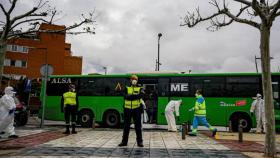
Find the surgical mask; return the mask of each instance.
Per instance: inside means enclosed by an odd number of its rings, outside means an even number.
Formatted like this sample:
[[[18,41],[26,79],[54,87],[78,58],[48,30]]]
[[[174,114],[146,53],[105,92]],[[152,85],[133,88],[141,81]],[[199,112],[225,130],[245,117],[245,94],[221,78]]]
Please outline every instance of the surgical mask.
[[[132,85],[136,85],[137,84],[137,80],[132,80]]]

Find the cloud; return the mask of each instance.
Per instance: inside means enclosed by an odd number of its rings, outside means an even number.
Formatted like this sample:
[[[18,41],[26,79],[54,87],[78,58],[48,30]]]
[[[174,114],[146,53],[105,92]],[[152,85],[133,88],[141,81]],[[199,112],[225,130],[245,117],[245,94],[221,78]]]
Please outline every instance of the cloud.
[[[205,29],[209,26],[209,22],[202,23],[193,28],[180,27],[181,18],[189,11],[193,11],[199,5],[202,16],[212,14],[215,8],[209,5],[208,1],[202,0],[156,0],[152,1],[148,0],[81,0],[79,1],[67,0],[62,1],[50,1],[50,3],[63,12],[55,22],[59,24],[71,25],[73,21],[79,20],[81,14],[89,12],[94,10],[97,18],[96,31],[96,35],[89,35],[67,36],[67,41],[71,43],[74,55],[83,56],[83,74],[99,72],[97,73],[104,73],[103,66],[107,67],[108,73],[120,73],[148,71],[154,71],[157,57],[158,40],[157,36],[159,32],[163,34],[160,40],[160,60],[162,64],[159,70],[166,71],[187,71],[191,68],[193,72],[256,72],[254,60],[255,55],[259,56],[259,46],[260,34],[258,30],[247,25],[235,23],[216,32],[210,32]],[[275,59],[272,60],[272,70],[276,71],[279,65],[280,54],[279,56],[280,46],[278,43],[280,35],[279,24],[280,19],[276,20],[271,32],[271,54]],[[232,2],[230,4],[232,11],[238,11],[240,5]]]

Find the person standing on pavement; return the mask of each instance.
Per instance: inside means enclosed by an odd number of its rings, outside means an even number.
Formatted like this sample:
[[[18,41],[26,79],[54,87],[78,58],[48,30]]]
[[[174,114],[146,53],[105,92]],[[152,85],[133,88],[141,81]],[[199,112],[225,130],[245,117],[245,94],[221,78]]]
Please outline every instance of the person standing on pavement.
[[[14,92],[13,87],[7,86],[4,91],[5,92],[4,96],[1,97],[0,102],[0,130],[1,132],[4,131],[8,133],[9,134],[9,138],[17,138],[19,137],[15,134],[14,121],[14,116],[16,108],[15,102],[13,98],[16,92]]]
[[[180,121],[179,114],[180,116],[179,112],[179,108],[182,103],[182,100],[171,100],[167,105],[165,109],[165,116],[167,121],[168,127],[168,131],[172,132],[176,132],[177,130],[176,122],[177,121],[175,120]],[[176,115],[176,120],[175,119],[174,114],[174,110]]]
[[[69,91],[64,93],[62,98],[61,107],[63,107],[65,120],[66,126],[66,131],[62,133],[66,134],[70,134],[70,118],[71,116],[71,121],[72,129],[71,133],[73,134],[77,134],[76,129],[75,131],[76,125],[76,119],[78,108],[78,97],[75,91],[75,85],[71,84],[69,86]]]
[[[194,113],[193,126],[192,131],[188,133],[191,136],[195,136],[197,135],[197,131],[199,123],[201,123],[212,131],[212,136],[214,137],[216,135],[217,129],[213,127],[207,122],[206,117],[206,105],[204,97],[202,95],[202,90],[198,89],[195,94],[196,98],[195,106],[191,109],[188,111],[193,111],[194,109]]]
[[[262,99],[262,95],[258,93],[255,98],[252,99],[255,99],[252,104],[250,110],[251,115],[252,117],[254,113],[255,113],[257,125],[256,133],[261,133],[262,131],[262,127],[263,129],[263,133],[266,133],[266,125],[265,127],[266,122],[265,115],[265,111],[264,100]]]
[[[125,91],[124,100],[124,125],[122,141],[118,146],[127,146],[130,128],[131,122],[132,117],[135,125],[136,139],[138,147],[143,147],[142,133],[141,120],[141,115],[143,111],[143,107],[141,107],[141,100],[143,95],[142,88],[141,86],[137,85],[138,79],[139,78],[135,75],[132,75],[130,79],[131,79],[131,86],[127,86]]]

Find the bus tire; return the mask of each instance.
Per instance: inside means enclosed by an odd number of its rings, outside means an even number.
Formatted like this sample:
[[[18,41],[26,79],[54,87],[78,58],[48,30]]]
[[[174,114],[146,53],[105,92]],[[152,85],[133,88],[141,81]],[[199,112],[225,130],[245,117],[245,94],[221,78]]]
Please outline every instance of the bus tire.
[[[232,131],[234,132],[238,132],[239,121],[240,123],[240,120],[243,127],[243,132],[249,132],[251,130],[252,126],[252,121],[250,117],[247,113],[236,113],[232,115],[231,119],[231,123]]]
[[[114,110],[110,110],[106,112],[105,113],[103,117],[103,123],[106,127],[115,128],[120,127],[120,113],[119,115],[118,111]]]
[[[92,111],[90,110],[83,110],[79,112],[78,123],[79,121],[79,123],[82,127],[91,128],[92,126],[94,115]]]

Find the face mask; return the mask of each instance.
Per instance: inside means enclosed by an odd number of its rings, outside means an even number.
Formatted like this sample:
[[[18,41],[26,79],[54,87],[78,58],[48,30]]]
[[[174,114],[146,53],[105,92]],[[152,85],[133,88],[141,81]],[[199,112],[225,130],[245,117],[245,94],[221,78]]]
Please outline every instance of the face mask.
[[[137,80],[132,80],[132,85],[136,85],[137,84]]]

